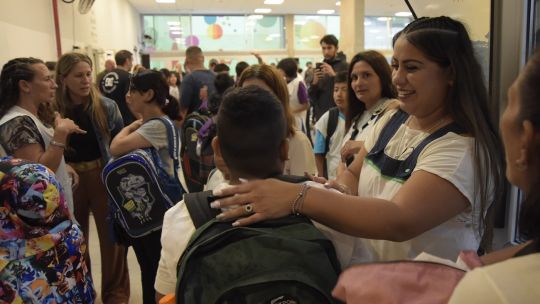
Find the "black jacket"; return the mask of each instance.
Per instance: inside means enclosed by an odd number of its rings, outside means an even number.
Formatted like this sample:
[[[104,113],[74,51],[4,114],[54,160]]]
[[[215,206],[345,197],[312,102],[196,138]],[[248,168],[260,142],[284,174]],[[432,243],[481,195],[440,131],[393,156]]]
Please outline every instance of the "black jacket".
[[[326,75],[315,85],[311,85],[308,91],[309,96],[313,107],[314,118],[317,120],[327,111],[331,108],[336,106],[333,99],[334,79],[330,75]],[[324,59],[324,62],[332,66],[332,67],[336,73],[348,70],[348,64],[346,61],[346,57],[344,53],[340,52],[335,57],[329,60]]]

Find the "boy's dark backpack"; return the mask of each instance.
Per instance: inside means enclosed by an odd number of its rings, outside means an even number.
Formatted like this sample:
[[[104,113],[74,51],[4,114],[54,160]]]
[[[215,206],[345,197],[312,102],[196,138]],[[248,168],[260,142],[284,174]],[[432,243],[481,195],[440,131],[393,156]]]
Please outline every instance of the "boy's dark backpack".
[[[193,112],[186,116],[182,129],[182,148],[180,153],[182,160],[182,167],[187,187],[189,192],[198,192],[203,190],[203,187],[206,182],[207,174],[205,175],[201,170],[202,163],[200,157],[197,153],[197,147],[199,140],[199,132],[203,126],[211,118],[211,113],[201,107],[197,112]]]
[[[217,127],[215,122],[213,118],[210,118],[203,126],[199,131],[198,135],[197,150],[197,154],[199,157],[199,174],[202,179],[206,184],[211,171],[215,168],[214,157],[214,152],[211,144],[213,139],[217,134]]]
[[[178,152],[179,144],[177,131],[172,121],[166,118],[159,117],[151,120],[159,120],[166,125],[169,151],[169,156],[173,159],[174,169],[174,176],[170,176],[163,167],[158,151],[154,148],[137,149],[125,155],[114,160],[105,166],[102,173],[102,178],[111,202],[111,207],[114,218],[128,235],[133,238],[141,237],[161,228],[164,214],[167,210],[181,200],[184,191],[179,181],[177,172],[179,168]]]
[[[331,293],[340,272],[340,267],[332,243],[305,217],[289,217],[255,224],[248,227],[232,227],[230,222],[220,222],[213,219],[218,211],[209,208],[209,204],[213,199],[210,191],[196,193],[189,193],[184,196],[184,202],[197,229],[190,241],[178,264],[178,277],[176,293],[177,303],[272,303],[276,304],[295,303],[334,303]]]

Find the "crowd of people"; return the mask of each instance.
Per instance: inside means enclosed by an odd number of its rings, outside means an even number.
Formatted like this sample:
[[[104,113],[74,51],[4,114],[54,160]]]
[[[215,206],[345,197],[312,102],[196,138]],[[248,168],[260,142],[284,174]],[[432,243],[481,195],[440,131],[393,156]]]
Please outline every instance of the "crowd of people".
[[[4,64],[0,76],[0,142],[4,159],[0,160],[0,197],[4,203],[0,215],[0,302],[31,303],[56,302],[93,303],[98,291],[104,303],[129,303],[130,293],[126,251],[132,245],[141,269],[143,303],[155,303],[176,291],[179,261],[198,227],[183,199],[163,214],[163,227],[137,238],[125,232],[102,178],[104,167],[112,160],[140,149],[156,149],[160,166],[169,176],[177,176],[183,192],[191,192],[189,179],[204,177],[204,189],[214,191],[209,205],[217,220],[241,227],[291,216],[307,217],[332,242],[342,269],[364,262],[410,260],[423,253],[455,261],[462,250],[477,251],[484,266],[468,272],[448,300],[453,303],[534,303],[540,296],[536,283],[540,277],[540,198],[535,187],[539,181],[540,53],[535,53],[508,91],[508,104],[497,127],[481,69],[464,24],[448,17],[417,18],[394,36],[391,62],[375,50],[362,51],[347,62],[336,37],[327,34],[319,41],[324,59],[300,74],[297,59],[285,58],[272,67],[256,54],[260,64],[237,63],[233,78],[227,65],[212,59],[207,69],[202,49],[194,46],[186,49],[184,65],[174,69],[151,70],[133,66],[133,54],[123,49],[105,63],[105,70],[94,77],[92,59],[81,53],[66,53],[59,58],[53,75],[42,60],[34,58],[16,58]],[[492,253],[494,209],[505,202],[506,179],[527,194],[519,219],[521,232],[530,239],[527,243]],[[101,291],[94,290],[88,245],[90,211],[96,223],[101,253]],[[173,123],[183,141],[177,149],[181,167],[168,152],[172,149],[164,119]],[[203,116],[194,136],[197,146],[194,152],[186,141],[186,125]],[[196,167],[187,159],[188,151],[200,156],[202,166]],[[282,176],[303,176],[305,181],[293,184]],[[19,268],[32,275],[21,276]]]

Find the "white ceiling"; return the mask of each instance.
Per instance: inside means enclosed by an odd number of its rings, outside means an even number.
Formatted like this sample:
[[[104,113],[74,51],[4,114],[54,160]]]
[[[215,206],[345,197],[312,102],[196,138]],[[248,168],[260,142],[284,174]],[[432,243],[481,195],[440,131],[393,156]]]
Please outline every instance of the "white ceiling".
[[[264,0],[178,0],[173,4],[159,4],[152,0],[128,0],[140,13],[151,14],[252,14],[255,8],[272,8],[271,14],[316,14],[317,10],[322,9],[335,9],[338,15],[340,6],[336,6],[336,0],[285,0],[283,4],[279,5],[264,5]],[[399,11],[408,11],[406,4],[403,0],[365,0],[365,15],[378,16],[390,16]]]

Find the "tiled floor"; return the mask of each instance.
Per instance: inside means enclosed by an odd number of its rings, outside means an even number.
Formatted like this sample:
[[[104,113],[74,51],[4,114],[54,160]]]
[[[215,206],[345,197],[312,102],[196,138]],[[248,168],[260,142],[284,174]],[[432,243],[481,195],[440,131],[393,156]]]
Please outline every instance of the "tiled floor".
[[[102,302],[99,293],[101,286],[101,259],[99,249],[99,241],[95,224],[92,216],[91,215],[90,224],[90,244],[89,244],[93,275],[93,279],[96,291],[98,292],[98,298],[95,304],[101,304]],[[129,303],[136,304],[142,303],[142,294],[140,272],[139,266],[133,251],[130,247],[128,254],[128,263],[130,278],[130,292],[131,294]]]

